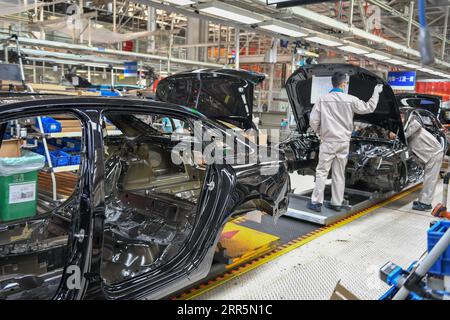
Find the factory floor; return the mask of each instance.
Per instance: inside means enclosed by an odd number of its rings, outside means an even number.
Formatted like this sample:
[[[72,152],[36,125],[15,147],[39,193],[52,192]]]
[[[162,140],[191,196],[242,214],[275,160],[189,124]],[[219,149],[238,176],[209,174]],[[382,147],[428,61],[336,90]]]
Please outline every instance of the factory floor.
[[[411,210],[412,201],[416,200],[420,189],[398,200],[371,212],[331,231],[281,256],[239,276],[197,297],[197,299],[222,299],[226,300],[257,299],[329,299],[338,281],[360,299],[378,299],[389,287],[378,278],[379,268],[390,260],[405,268],[412,262],[420,258],[426,249],[426,232],[434,218],[427,212],[419,212]],[[310,188],[314,185],[312,177],[305,177],[294,174],[290,177],[296,193]],[[433,205],[442,200],[442,180],[438,184]]]

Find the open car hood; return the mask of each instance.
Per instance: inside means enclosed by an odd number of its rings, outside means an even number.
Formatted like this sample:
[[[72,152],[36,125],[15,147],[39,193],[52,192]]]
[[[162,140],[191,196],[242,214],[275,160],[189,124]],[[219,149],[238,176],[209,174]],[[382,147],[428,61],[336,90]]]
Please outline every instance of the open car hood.
[[[254,87],[265,79],[265,75],[244,70],[224,69],[201,69],[177,74],[166,78],[160,81],[157,88],[156,95],[156,99],[161,101],[168,102],[196,109],[210,119],[228,122],[244,129],[248,129],[253,127],[252,117],[253,111]]]
[[[313,88],[313,77],[316,77],[327,80],[320,77],[329,77],[328,82],[331,83],[330,79],[334,72],[339,71],[347,73],[350,76],[348,93],[355,96],[364,101],[368,101],[372,95],[375,85],[380,84],[384,85],[383,91],[380,96],[379,102],[374,113],[362,115],[355,114],[354,120],[364,122],[382,127],[396,133],[401,141],[405,143],[404,131],[397,102],[391,87],[381,78],[375,74],[369,71],[359,67],[347,64],[319,64],[301,67],[292,74],[287,81],[286,88],[289,99],[297,124],[299,132],[304,133],[309,126],[309,116],[314,104],[311,102],[312,88],[316,92],[326,93],[333,88]],[[326,84],[327,81],[317,81],[318,84]]]
[[[427,110],[434,114],[437,117],[439,117],[441,110],[441,102],[442,100],[440,96],[424,94],[414,93],[403,93],[401,94],[397,94],[396,96],[398,104],[400,107],[404,106],[408,106],[414,108],[418,108]]]

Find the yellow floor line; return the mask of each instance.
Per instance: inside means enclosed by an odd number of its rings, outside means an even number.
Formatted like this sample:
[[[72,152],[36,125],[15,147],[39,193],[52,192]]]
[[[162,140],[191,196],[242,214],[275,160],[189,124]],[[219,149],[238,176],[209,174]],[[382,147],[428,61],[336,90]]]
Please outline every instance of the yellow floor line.
[[[355,220],[372,212],[396,201],[416,191],[421,188],[421,185],[417,185],[375,205],[356,213],[333,224],[315,230],[308,234],[304,235],[297,239],[293,240],[286,245],[283,245],[279,248],[246,264],[233,270],[228,270],[222,275],[213,280],[212,280],[176,297],[175,299],[188,300],[195,298],[243,274],[255,269],[260,266],[298,248],[311,241],[318,238],[323,235],[343,226]]]

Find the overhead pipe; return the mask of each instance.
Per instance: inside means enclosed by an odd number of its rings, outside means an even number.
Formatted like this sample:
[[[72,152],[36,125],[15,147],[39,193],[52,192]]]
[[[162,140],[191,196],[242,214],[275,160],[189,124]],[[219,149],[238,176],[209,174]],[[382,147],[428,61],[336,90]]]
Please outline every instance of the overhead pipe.
[[[419,51],[409,48],[403,45],[397,43],[393,41],[389,40],[355,27],[328,17],[322,15],[308,9],[301,7],[295,7],[288,9],[293,15],[299,18],[306,19],[338,30],[351,35],[355,36],[380,44],[382,44],[393,49],[401,51],[405,53],[413,56],[420,57]]]
[[[384,3],[379,0],[364,0],[378,6],[392,14],[395,18],[396,17],[400,18],[405,21],[409,21],[409,16],[407,16],[403,14],[397,10],[393,8],[386,3]],[[420,28],[420,22],[417,21],[413,19],[411,24],[418,28]],[[433,36],[442,41],[443,40],[443,36],[439,34],[433,34]],[[444,4],[439,5],[444,7]],[[448,0],[443,0],[446,1]]]
[[[19,37],[19,40],[22,45],[28,45],[44,47],[52,47],[61,49],[74,50],[84,51],[88,52],[92,52],[96,54],[107,54],[126,57],[142,59],[143,60],[150,60],[167,61],[169,57],[165,56],[161,56],[143,53],[131,52],[118,50],[99,47],[94,47],[78,44],[73,44],[61,42]],[[181,59],[177,58],[171,58],[171,62],[174,63],[198,66],[203,66],[215,68],[220,68],[224,65],[212,63],[190,60]],[[10,36],[0,35],[0,40],[4,40],[9,38]]]
[[[328,27],[334,28],[348,34],[352,35],[377,43],[382,44],[393,49],[398,50],[404,53],[415,57],[420,58],[420,52],[413,49],[373,34],[352,26],[346,24],[303,7],[298,6],[284,10],[294,16],[309,20],[315,23],[319,23]],[[231,26],[238,27],[245,30],[252,30],[256,32],[252,27],[241,25],[237,23],[226,21],[214,17],[203,15],[197,12],[192,11],[182,7],[175,7],[166,5],[149,0],[132,0],[135,2],[145,4],[163,10],[208,20],[217,23],[224,23]],[[261,30],[257,30],[258,33],[270,35],[270,32],[265,32]],[[261,3],[263,3],[266,7],[266,0],[254,0]],[[277,21],[279,19],[272,19],[268,15],[267,20],[273,20]],[[450,64],[442,63],[445,67],[450,67]],[[290,37],[283,37],[288,39]]]

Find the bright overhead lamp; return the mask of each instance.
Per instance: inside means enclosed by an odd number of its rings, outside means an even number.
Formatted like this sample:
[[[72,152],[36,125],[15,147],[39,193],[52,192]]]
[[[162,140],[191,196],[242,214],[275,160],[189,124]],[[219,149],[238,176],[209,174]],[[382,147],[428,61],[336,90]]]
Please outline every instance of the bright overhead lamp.
[[[406,62],[401,60],[395,59],[390,59],[385,62],[396,65],[400,65],[403,66],[407,64]]]
[[[265,20],[265,17],[256,13],[229,5],[222,2],[212,1],[199,6],[199,11],[205,13],[222,18],[235,21],[240,23],[247,24],[256,24],[261,22]]]
[[[427,68],[421,68],[417,70],[427,73],[432,73],[432,70]]]
[[[440,77],[445,77],[445,74],[439,71],[435,71],[433,74]]]
[[[388,56],[377,53],[370,53],[365,55],[365,56],[369,58],[381,61],[388,60],[391,58],[389,57]]]
[[[350,45],[346,45],[346,46],[339,47],[338,49],[351,53],[358,54],[365,54],[369,52],[369,51],[362,49],[361,48]]]
[[[318,36],[312,36],[305,39],[322,45],[323,45],[331,47],[334,47],[342,45],[342,43],[332,40]]]
[[[412,69],[416,69],[420,68],[420,65],[412,64],[406,64],[405,67],[408,68]]]
[[[263,24],[259,25],[259,28],[267,30],[292,37],[303,37],[307,35],[307,33],[306,32],[302,32],[294,25],[281,22],[277,21],[270,21]]]
[[[170,3],[175,5],[179,5],[182,6],[192,4],[196,2],[189,0],[164,0],[164,2]]]

